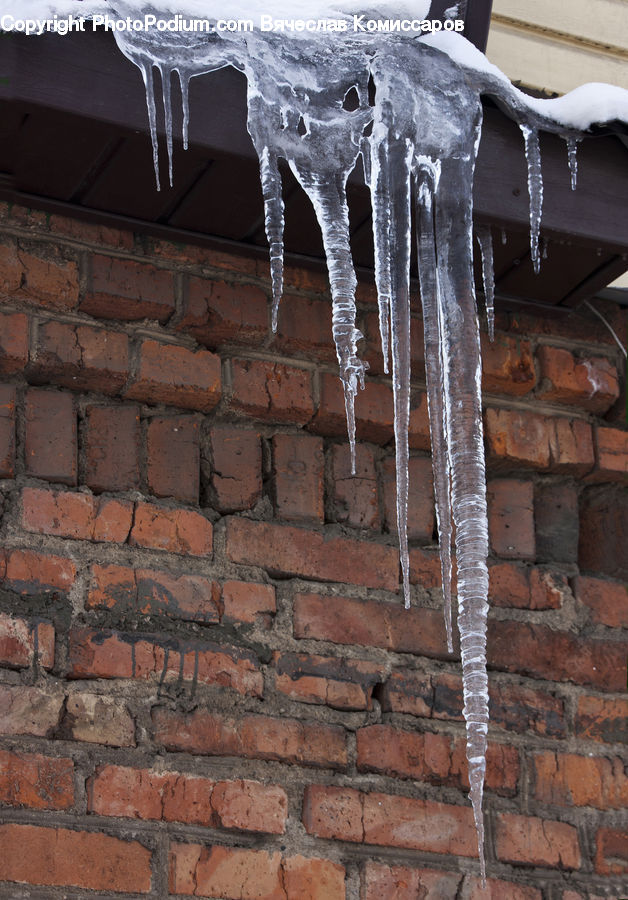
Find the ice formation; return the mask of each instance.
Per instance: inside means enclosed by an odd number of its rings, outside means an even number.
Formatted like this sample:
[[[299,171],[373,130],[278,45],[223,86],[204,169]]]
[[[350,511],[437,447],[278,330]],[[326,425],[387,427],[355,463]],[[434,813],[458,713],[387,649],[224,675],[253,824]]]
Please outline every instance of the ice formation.
[[[575,188],[577,140],[592,123],[628,118],[628,92],[606,85],[586,85],[557,100],[534,100],[513,87],[506,77],[463,37],[449,30],[409,37],[398,33],[352,31],[349,27],[341,32],[221,32],[214,35],[150,31],[116,31],[118,47],[140,70],[144,81],[157,184],[160,179],[154,69],[160,72],[169,175],[172,182],[172,122],[171,75],[178,74],[184,116],[183,139],[186,146],[189,117],[188,86],[191,78],[229,65],[243,72],[248,82],[248,127],[259,159],[272,280],[274,329],[282,291],[284,210],[279,159],[285,160],[312,202],[322,233],[333,302],[333,330],[345,400],[349,439],[354,456],[355,438],[354,402],[367,365],[358,357],[355,297],[356,279],[351,256],[346,183],[360,156],[371,195],[381,340],[386,369],[391,355],[396,449],[397,515],[403,588],[406,606],[410,600],[407,529],[408,487],[408,429],[410,409],[410,298],[411,205],[414,201],[436,505],[448,647],[451,651],[452,535],[455,528],[459,636],[462,659],[470,791],[484,876],[482,803],[488,718],[486,646],[488,540],[481,404],[481,357],[472,263],[473,245],[472,196],[475,161],[481,133],[483,94],[491,95],[521,127],[528,166],[531,257],[536,271],[540,265],[539,240],[543,192],[538,130],[549,130],[565,137],[571,182]],[[142,13],[173,14],[166,3],[154,10],[140,0],[87,1],[80,4],[82,15],[105,10],[121,19]],[[493,334],[493,252],[490,228],[480,226],[475,231],[481,250],[488,331]],[[211,18],[210,0],[184,0],[174,11]],[[229,14],[253,18],[259,0],[238,0]],[[347,4],[318,7],[314,19],[345,17]],[[70,1],[29,0],[31,6],[68,12]],[[311,9],[292,4],[290,17],[312,19]],[[422,0],[410,13],[412,20],[426,16],[430,4]],[[407,11],[392,3],[385,12],[400,17]]]

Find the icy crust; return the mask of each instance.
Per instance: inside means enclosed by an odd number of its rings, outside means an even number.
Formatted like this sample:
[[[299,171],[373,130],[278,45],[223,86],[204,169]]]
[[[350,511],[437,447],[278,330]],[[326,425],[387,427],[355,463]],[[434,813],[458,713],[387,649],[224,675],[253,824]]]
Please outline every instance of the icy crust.
[[[505,76],[459,34],[443,33],[410,39],[394,34],[303,35],[296,42],[286,33],[196,33],[115,31],[118,47],[139,69],[144,80],[156,179],[160,183],[156,91],[163,103],[169,178],[172,182],[172,85],[179,80],[185,145],[189,120],[188,87],[191,78],[230,65],[245,73],[248,86],[248,128],[258,155],[272,280],[274,330],[283,286],[284,208],[279,160],[285,160],[312,203],[323,237],[333,304],[332,328],[344,394],[352,457],[355,445],[354,403],[367,366],[359,357],[355,299],[356,279],[352,260],[346,182],[360,155],[371,197],[381,339],[386,369],[391,365],[394,403],[398,530],[404,599],[409,606],[411,597],[407,531],[410,392],[410,293],[411,211],[414,204],[425,349],[425,363],[447,640],[452,651],[452,536],[455,528],[458,624],[461,652],[470,790],[478,838],[481,871],[484,876],[482,803],[488,722],[486,650],[488,534],[481,404],[481,356],[473,272],[473,177],[482,124],[481,95],[490,94],[520,124],[528,167],[531,255],[538,272],[543,189],[539,129],[561,133],[566,141],[566,175],[575,187],[579,131],[593,123],[628,118],[628,91],[590,84],[556,100],[534,100],[513,87]],[[105,7],[121,18],[139,13],[211,15],[211,5],[196,0],[150,8],[138,0],[116,0]],[[493,333],[493,249],[490,229],[480,226],[475,233],[481,251],[488,332]],[[78,9],[103,9],[87,1],[81,4],[54,3],[55,10]],[[327,15],[330,5],[307,8],[307,18]],[[427,15],[426,2],[413,10],[413,17]],[[257,3],[240,0],[249,17]],[[298,18],[300,7],[291,3],[290,15]],[[40,0],[29,8],[52,8]],[[241,10],[236,3],[228,12],[235,17]]]

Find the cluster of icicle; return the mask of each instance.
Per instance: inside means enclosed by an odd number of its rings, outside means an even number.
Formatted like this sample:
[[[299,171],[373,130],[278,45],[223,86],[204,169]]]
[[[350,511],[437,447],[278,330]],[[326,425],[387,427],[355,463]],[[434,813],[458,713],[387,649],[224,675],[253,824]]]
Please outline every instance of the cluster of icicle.
[[[245,73],[248,85],[248,128],[259,157],[273,290],[273,329],[282,292],[284,211],[279,159],[285,159],[314,206],[323,237],[333,304],[333,334],[339,363],[352,457],[355,453],[354,401],[367,365],[358,357],[355,296],[356,280],[351,256],[346,183],[360,156],[371,193],[381,342],[387,372],[391,356],[396,448],[397,518],[405,606],[410,600],[407,528],[408,486],[408,429],[410,409],[410,299],[411,205],[414,201],[436,503],[448,648],[451,652],[452,522],[455,528],[459,636],[462,660],[470,790],[484,878],[482,802],[488,720],[486,648],[488,538],[482,422],[480,341],[472,265],[472,198],[474,169],[482,122],[481,94],[491,94],[522,127],[529,174],[531,255],[536,271],[539,266],[539,233],[543,192],[538,132],[540,128],[562,134],[568,142],[568,158],[575,187],[577,127],[570,127],[568,102],[533,100],[520,92],[458,34],[409,39],[394,34],[291,37],[273,33],[219,34],[115,33],[120,50],[139,68],[144,79],[157,182],[159,178],[154,69],[160,72],[170,177],[172,182],[172,129],[171,74],[178,73],[183,106],[183,142],[186,147],[189,117],[188,88],[191,78],[229,65]],[[476,231],[482,254],[488,330],[492,338],[494,286],[490,229]],[[137,3],[110,2],[122,19],[137,10]],[[612,110],[627,100],[613,94]],[[600,98],[595,90],[585,105]]]

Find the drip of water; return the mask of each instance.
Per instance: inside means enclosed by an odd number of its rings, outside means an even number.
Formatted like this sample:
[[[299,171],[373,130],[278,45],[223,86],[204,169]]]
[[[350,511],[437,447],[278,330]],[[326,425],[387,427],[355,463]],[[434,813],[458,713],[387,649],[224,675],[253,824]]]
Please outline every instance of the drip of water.
[[[539,136],[537,129],[520,123],[525,143],[525,152],[528,168],[528,187],[530,206],[530,242],[531,256],[535,273],[540,273],[539,237],[542,212],[543,190]]]

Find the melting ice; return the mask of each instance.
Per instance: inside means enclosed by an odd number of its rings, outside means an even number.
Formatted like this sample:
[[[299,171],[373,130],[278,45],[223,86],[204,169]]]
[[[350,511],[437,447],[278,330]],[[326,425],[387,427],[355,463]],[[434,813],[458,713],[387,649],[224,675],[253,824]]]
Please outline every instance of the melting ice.
[[[606,85],[586,85],[557,100],[536,100],[520,92],[461,35],[444,31],[419,37],[377,33],[179,33],[115,31],[120,50],[139,68],[144,82],[157,184],[160,180],[154,71],[159,71],[165,123],[169,181],[173,181],[171,75],[177,72],[181,93],[185,146],[189,119],[188,86],[191,78],[229,65],[243,72],[248,83],[248,127],[259,159],[273,291],[273,330],[282,291],[284,210],[279,159],[285,160],[312,202],[322,234],[332,294],[334,338],[344,393],[351,454],[355,455],[354,401],[368,365],[359,358],[355,298],[356,279],[351,255],[346,183],[360,156],[371,195],[381,340],[386,370],[391,356],[396,450],[397,516],[404,599],[410,603],[407,527],[408,491],[408,430],[410,407],[410,297],[411,207],[414,202],[437,519],[448,647],[451,651],[452,536],[455,525],[455,558],[470,788],[483,877],[484,869],[482,802],[488,720],[486,646],[488,537],[481,404],[481,367],[479,325],[473,278],[473,177],[482,124],[481,95],[491,95],[521,127],[528,168],[531,255],[536,272],[540,265],[539,241],[543,192],[539,130],[549,130],[565,137],[571,182],[575,188],[577,142],[591,123],[628,118],[628,92]],[[108,12],[121,18],[139,13],[173,14],[165,3],[157,10],[137,0],[72,4],[67,0],[27,0],[30,10]],[[493,334],[493,249],[490,228],[479,226],[475,232],[481,251],[488,332]],[[211,6],[203,0],[184,0],[174,12],[212,17]],[[423,0],[411,11],[389,5],[384,16],[425,18],[430,4]],[[252,17],[260,0],[238,0],[229,15]],[[316,9],[316,18],[343,16],[349,5],[340,3]],[[312,9],[295,0],[289,15],[311,19]]]

